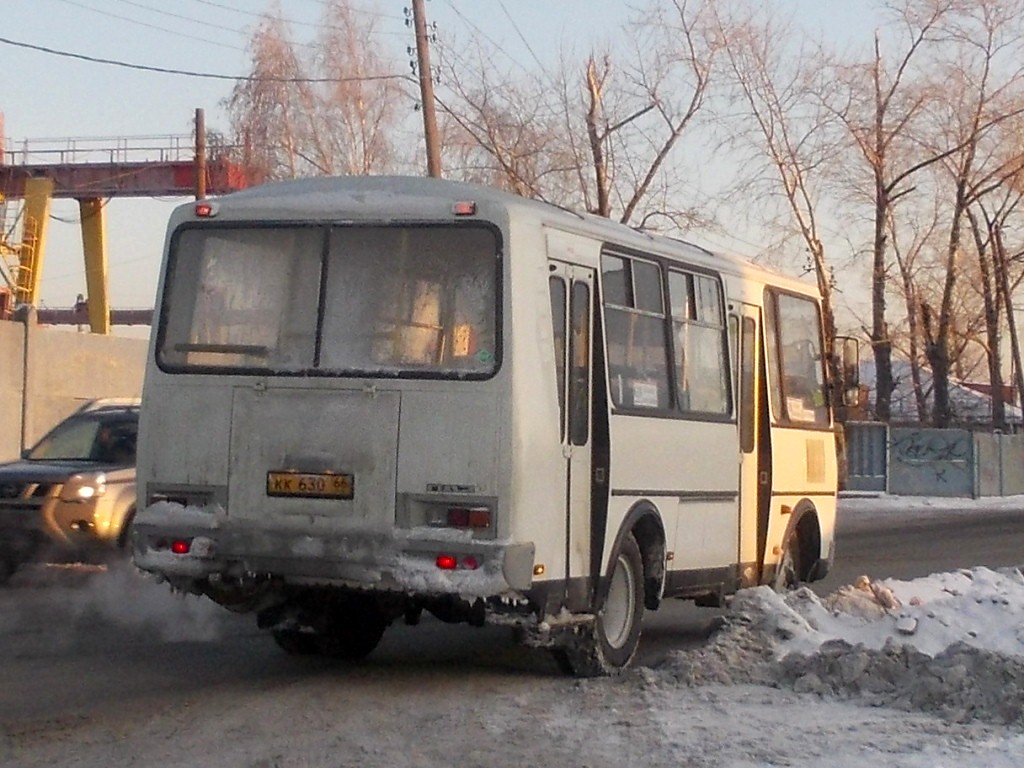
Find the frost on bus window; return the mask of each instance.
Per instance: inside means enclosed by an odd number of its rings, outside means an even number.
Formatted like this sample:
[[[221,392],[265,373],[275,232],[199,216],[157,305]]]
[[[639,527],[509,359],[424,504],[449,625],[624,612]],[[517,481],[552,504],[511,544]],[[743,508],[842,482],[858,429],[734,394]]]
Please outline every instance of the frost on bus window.
[[[235,229],[196,229],[186,230],[178,237],[173,255],[166,301],[166,326],[160,349],[161,361],[174,365],[243,368],[300,369],[312,367],[319,277],[320,234],[316,230],[283,228]]]
[[[800,423],[827,424],[829,419],[827,404],[821,338],[821,326],[817,305],[809,299],[786,294],[776,294],[774,298],[774,311],[769,313],[769,352],[772,358],[772,371],[778,372],[772,385],[772,403],[778,415],[787,420]]]
[[[456,227],[354,227],[333,229],[329,247],[320,360],[321,368],[340,371],[398,374],[425,372],[460,375],[492,373],[496,365],[496,243],[491,231],[480,228]]]

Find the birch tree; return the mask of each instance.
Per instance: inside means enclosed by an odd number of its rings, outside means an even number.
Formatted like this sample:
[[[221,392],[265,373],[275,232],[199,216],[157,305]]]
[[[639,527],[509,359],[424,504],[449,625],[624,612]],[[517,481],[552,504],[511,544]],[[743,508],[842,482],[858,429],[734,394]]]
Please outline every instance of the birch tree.
[[[332,0],[324,4],[320,33],[315,42],[304,46],[292,41],[286,24],[279,15],[264,15],[250,42],[252,68],[248,78],[238,81],[226,102],[237,143],[246,148],[246,160],[257,178],[277,179],[329,174],[363,174],[388,171],[395,165],[394,140],[403,105],[412,104],[404,91],[404,78],[390,70],[371,43],[379,16],[361,12],[347,0]]]

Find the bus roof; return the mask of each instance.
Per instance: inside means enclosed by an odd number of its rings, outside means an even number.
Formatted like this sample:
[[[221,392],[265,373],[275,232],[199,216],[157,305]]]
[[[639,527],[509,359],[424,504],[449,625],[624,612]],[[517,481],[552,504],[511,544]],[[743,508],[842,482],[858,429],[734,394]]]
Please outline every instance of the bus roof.
[[[568,231],[595,237],[619,247],[692,261],[705,266],[805,293],[817,294],[816,286],[805,280],[770,269],[734,255],[710,250],[688,241],[635,228],[594,214],[579,212],[550,203],[527,198],[499,189],[471,183],[416,176],[336,176],[308,178],[268,183],[211,200],[219,214],[232,219],[252,217],[269,220],[388,220],[407,219],[440,220],[456,218],[451,208],[455,202],[469,201],[476,202],[479,215],[498,210],[528,212],[544,224]],[[180,207],[172,218],[172,226],[194,219],[195,202]]]

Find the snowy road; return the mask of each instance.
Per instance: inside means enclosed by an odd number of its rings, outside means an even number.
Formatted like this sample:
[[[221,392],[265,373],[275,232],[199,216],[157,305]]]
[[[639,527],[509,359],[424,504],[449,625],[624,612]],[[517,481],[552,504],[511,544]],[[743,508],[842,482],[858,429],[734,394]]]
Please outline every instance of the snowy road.
[[[862,766],[1024,766],[1022,724],[1007,724],[990,709],[960,718],[867,704],[841,687],[815,689],[807,680],[829,678],[809,661],[792,680],[753,678],[776,634],[719,638],[709,648],[701,642],[709,614],[679,604],[648,618],[640,668],[616,680],[577,681],[559,677],[546,657],[517,648],[504,630],[449,626],[426,621],[419,627],[393,627],[372,657],[361,667],[284,656],[252,623],[197,600],[182,601],[123,568],[94,573],[39,568],[28,571],[0,593],[0,765],[21,766],[350,766],[418,766],[444,763],[495,768],[541,764],[592,766]],[[1000,559],[1024,548],[1024,521],[1016,518],[1011,504],[976,510],[971,526],[941,522],[971,512],[872,508],[857,500],[840,535],[843,568],[864,572],[851,553],[862,551],[899,578],[933,573],[932,564],[961,556],[958,566],[1005,565]],[[993,634],[1024,639],[1024,593],[1011,578],[978,598],[996,614],[971,620]],[[997,665],[1009,703],[1024,684],[1021,658],[1010,653],[1007,669]],[[890,550],[921,573],[901,574],[885,553]],[[867,669],[873,657],[852,656],[841,663]],[[900,526],[942,533],[915,538]],[[877,532],[876,540],[855,542],[865,529]],[[996,663],[972,654],[979,671]],[[970,527],[983,532],[980,544],[963,532]],[[970,562],[978,551],[992,555],[992,562]],[[746,614],[736,626],[756,625]]]

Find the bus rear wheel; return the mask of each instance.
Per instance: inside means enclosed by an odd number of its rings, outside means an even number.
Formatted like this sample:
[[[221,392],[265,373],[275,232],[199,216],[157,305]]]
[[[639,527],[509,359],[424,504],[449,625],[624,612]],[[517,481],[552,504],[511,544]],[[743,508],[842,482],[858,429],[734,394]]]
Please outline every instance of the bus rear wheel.
[[[633,535],[627,534],[614,558],[605,593],[594,623],[581,631],[567,648],[560,649],[556,655],[560,665],[569,669],[579,678],[615,674],[623,670],[633,658],[639,643],[644,606],[644,580],[643,563],[639,547]]]
[[[352,661],[362,660],[376,648],[390,622],[373,600],[366,598],[352,597],[327,608],[307,623],[276,627],[271,631],[277,645],[290,654],[297,655],[321,655]]]

